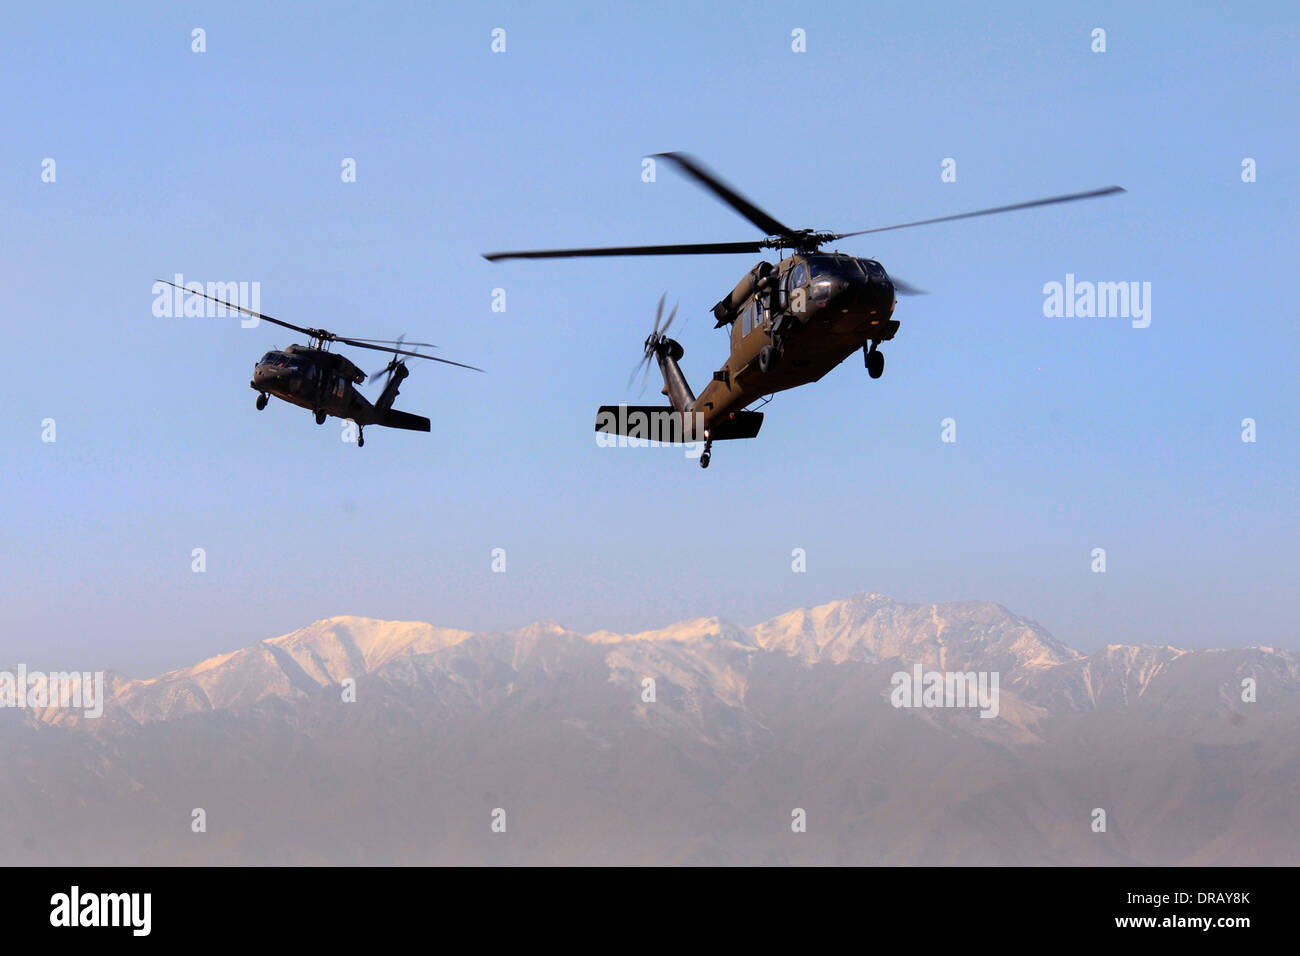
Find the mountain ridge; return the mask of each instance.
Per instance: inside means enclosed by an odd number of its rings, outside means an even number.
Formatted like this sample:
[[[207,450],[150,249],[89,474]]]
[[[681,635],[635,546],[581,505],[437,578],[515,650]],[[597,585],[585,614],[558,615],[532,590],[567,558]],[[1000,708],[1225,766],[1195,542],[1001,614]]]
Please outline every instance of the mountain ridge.
[[[295,703],[350,680],[408,672],[400,663],[433,659],[470,642],[511,643],[511,667],[551,641],[603,649],[612,675],[637,669],[650,674],[658,668],[691,684],[708,683],[723,698],[739,703],[744,671],[753,655],[780,654],[806,666],[897,663],[904,670],[918,663],[926,670],[998,672],[1004,689],[1041,715],[1063,707],[1070,711],[1138,700],[1154,680],[1182,656],[1251,651],[1277,656],[1293,678],[1300,671],[1295,654],[1270,648],[1186,650],[1167,645],[1109,645],[1087,656],[1057,640],[1044,627],[993,602],[971,601],[909,605],[873,592],[860,592],[848,598],[788,611],[748,627],[715,616],[686,619],[660,628],[633,633],[572,631],[553,621],[537,621],[517,629],[478,632],[413,621],[393,621],[342,614],[150,678],[131,679],[114,672],[106,684],[106,712],[117,721],[143,723],[216,710],[241,711],[272,702]],[[46,722],[70,726],[84,723],[79,712],[50,708],[39,715]],[[1023,730],[1036,720],[1027,712],[1016,722]]]

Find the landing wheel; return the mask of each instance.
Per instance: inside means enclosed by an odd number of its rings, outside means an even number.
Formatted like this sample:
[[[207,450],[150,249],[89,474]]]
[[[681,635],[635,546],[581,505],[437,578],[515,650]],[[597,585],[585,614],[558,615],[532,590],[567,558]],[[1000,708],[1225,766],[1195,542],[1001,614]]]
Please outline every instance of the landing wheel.
[[[699,462],[701,468],[708,468],[710,461],[711,453],[706,451],[701,454]]]
[[[322,425],[325,423],[327,416],[325,410],[317,410],[315,413],[315,421],[318,425]]]
[[[883,353],[878,350],[874,349],[866,354],[865,361],[866,366],[869,376],[873,379],[879,379],[883,374],[885,363]]]
[[[780,354],[778,349],[771,345],[766,345],[760,351],[758,357],[758,362],[760,371],[765,374],[771,370],[776,364]]]
[[[363,433],[359,432],[357,440],[357,447],[360,448],[364,446],[364,437]]]
[[[265,409],[268,403],[268,396],[264,393],[258,395],[256,402],[256,407],[259,411]]]

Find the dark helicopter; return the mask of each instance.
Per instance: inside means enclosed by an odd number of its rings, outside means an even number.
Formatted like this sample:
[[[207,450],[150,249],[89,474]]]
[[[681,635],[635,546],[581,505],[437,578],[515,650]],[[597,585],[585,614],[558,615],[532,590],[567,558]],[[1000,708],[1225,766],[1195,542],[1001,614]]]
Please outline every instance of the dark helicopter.
[[[401,384],[410,373],[402,356],[420,358],[477,371],[482,369],[407,349],[402,346],[435,348],[431,343],[408,343],[403,340],[359,339],[340,336],[326,330],[300,327],[192,289],[187,289],[166,280],[158,280],[179,289],[184,293],[202,296],[229,309],[307,335],[308,345],[291,344],[282,350],[268,351],[255,365],[250,386],[259,393],[256,402],[257,410],[265,409],[269,395],[313,412],[317,424],[323,424],[328,416],[352,421],[358,426],[357,446],[364,447],[364,426],[371,425],[425,432],[431,431],[430,419],[392,408]],[[333,342],[389,353],[393,356],[385,367],[368,376],[343,355],[328,350]],[[355,387],[387,374],[383,389],[373,404]]]
[[[718,328],[730,325],[730,355],[696,398],[677,363],[683,357],[682,345],[665,335],[676,310],[660,328],[663,300],[652,331],[645,341],[642,365],[657,361],[671,407],[601,406],[596,431],[669,441],[705,441],[699,464],[708,468],[712,441],[756,437],[764,414],[746,408],[765,396],[817,381],[856,351],[862,351],[867,372],[874,380],[883,374],[885,358],[878,345],[893,338],[900,325],[893,317],[897,294],[922,294],[922,290],[889,275],[877,260],[820,251],[828,243],[855,236],[1104,196],[1125,191],[1117,186],[889,226],[839,233],[792,229],[753,204],[692,157],[679,152],[655,154],[673,163],[760,229],[767,238],[748,241],[485,253],[488,261],[598,256],[757,253],[771,249],[791,252],[776,263],[759,261],[712,310]],[[639,431],[647,420],[667,419],[672,437]]]

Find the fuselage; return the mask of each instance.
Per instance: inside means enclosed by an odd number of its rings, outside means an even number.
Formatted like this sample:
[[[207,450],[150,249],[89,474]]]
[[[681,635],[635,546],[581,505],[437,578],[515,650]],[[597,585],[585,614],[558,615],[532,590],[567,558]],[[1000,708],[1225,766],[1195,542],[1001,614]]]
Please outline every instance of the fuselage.
[[[686,411],[702,412],[707,426],[769,394],[817,381],[852,354],[875,343],[892,339],[899,325],[892,317],[896,302],[892,281],[877,261],[836,254],[820,253],[790,256],[775,265],[760,262],[714,310],[720,322],[731,321],[730,356],[694,401],[686,400]],[[761,369],[760,354],[766,346],[776,350],[766,370]]]
[[[355,387],[367,377],[353,363],[340,354],[298,345],[290,345],[285,350],[268,352],[256,363],[250,386],[261,393],[274,396],[293,405],[355,422],[360,425],[372,424],[376,419],[374,406]]]

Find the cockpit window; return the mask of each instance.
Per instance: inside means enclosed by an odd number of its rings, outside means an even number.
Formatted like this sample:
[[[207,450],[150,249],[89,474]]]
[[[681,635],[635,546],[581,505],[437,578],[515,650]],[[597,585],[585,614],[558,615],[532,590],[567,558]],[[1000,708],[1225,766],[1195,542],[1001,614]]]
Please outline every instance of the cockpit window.
[[[259,360],[258,364],[261,365],[270,364],[274,362],[277,356],[275,352],[268,352]]]
[[[802,287],[808,280],[808,270],[806,262],[799,262],[791,272],[791,277],[789,283],[789,288],[793,290]]]
[[[811,276],[815,278],[819,276],[836,272],[836,265],[835,260],[826,256],[813,256],[808,258],[807,262],[810,270]]]
[[[859,264],[869,276],[880,276],[884,275],[884,271],[880,264],[874,260],[864,259],[857,260]]]
[[[837,256],[821,255],[809,257],[808,262],[813,279],[825,275],[839,275],[852,278],[859,276],[859,268],[857,260],[846,256]]]

